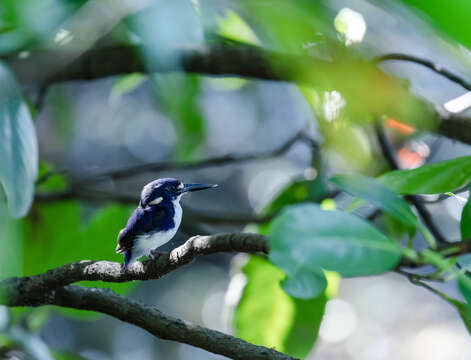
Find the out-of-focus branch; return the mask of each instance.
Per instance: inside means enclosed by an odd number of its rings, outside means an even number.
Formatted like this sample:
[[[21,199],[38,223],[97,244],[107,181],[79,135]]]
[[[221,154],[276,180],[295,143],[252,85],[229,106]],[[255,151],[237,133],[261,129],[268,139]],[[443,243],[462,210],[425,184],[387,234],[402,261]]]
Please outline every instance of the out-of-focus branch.
[[[446,243],[448,242],[435,224],[429,211],[424,205],[420,196],[413,195],[409,195],[404,197],[412,203],[421,217],[424,223],[435,238],[438,243]],[[396,159],[394,151],[384,131],[383,126],[379,121],[376,121],[375,126],[376,133],[377,137],[381,150],[391,169],[395,170],[400,169]]]
[[[317,59],[307,56],[292,55],[279,53],[253,46],[241,45],[224,45],[204,46],[182,49],[178,53],[181,61],[164,65],[158,63],[146,64],[140,55],[146,51],[140,46],[126,45],[90,49],[64,67],[64,60],[72,57],[65,50],[34,50],[27,57],[9,56],[0,58],[8,64],[21,84],[28,85],[45,86],[57,82],[80,80],[92,80],[100,78],[137,72],[145,73],[152,72],[185,72],[209,75],[236,76],[266,80],[304,82],[310,84],[316,84],[316,75],[325,82],[325,74],[335,74],[339,65],[334,62]],[[471,145],[471,119],[462,117],[450,117],[437,114],[440,121],[436,131],[440,134]],[[394,59],[403,61],[424,60],[415,62],[427,66],[468,89],[471,85],[461,78],[427,60],[401,54],[389,54],[372,61],[377,62]],[[300,77],[298,70],[306,68],[316,70],[311,75]],[[378,77],[382,73],[378,71]]]
[[[231,154],[209,158],[200,161],[184,162],[163,162],[137,165],[124,168],[106,171],[100,174],[92,174],[83,179],[74,182],[79,186],[104,179],[109,179],[118,180],[124,178],[129,177],[148,172],[155,172],[173,170],[185,170],[198,169],[217,166],[221,166],[236,163],[241,163],[251,161],[265,160],[281,156],[289,150],[293,145],[299,141],[305,141],[315,149],[317,149],[317,145],[313,139],[303,131],[299,131],[280,146],[270,151],[246,154]]]
[[[389,54],[382,55],[374,59],[374,63],[378,63],[386,61],[391,60],[405,61],[415,63],[426,67],[435,72],[460,85],[467,90],[471,91],[471,83],[447,69],[436,63],[430,60],[423,58],[411,55],[399,53],[391,53]]]
[[[130,45],[109,47],[92,49],[87,51],[70,63],[67,67],[55,66],[63,64],[63,59],[71,57],[68,51],[52,50],[39,50],[32,52],[26,57],[10,56],[1,58],[11,67],[20,83],[27,85],[37,85],[55,82],[82,80],[90,80],[138,72],[146,73],[151,72],[177,72],[181,71],[211,75],[235,75],[245,77],[269,80],[293,81],[296,76],[296,69],[303,68],[308,64],[321,71],[335,71],[333,63],[321,60],[317,60],[307,56],[303,57],[272,52],[252,46],[240,46],[221,45],[182,48],[178,53],[178,57],[182,61],[163,64],[156,62],[148,64],[141,58],[141,54],[146,52],[146,48]],[[51,69],[57,69],[51,75]]]

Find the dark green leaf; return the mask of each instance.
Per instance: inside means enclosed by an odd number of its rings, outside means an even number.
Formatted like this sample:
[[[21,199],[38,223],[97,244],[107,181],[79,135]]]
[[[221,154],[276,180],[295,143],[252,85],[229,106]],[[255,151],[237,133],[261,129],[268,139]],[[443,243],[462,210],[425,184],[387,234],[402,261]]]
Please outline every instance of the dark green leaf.
[[[389,239],[371,224],[351,214],[335,211],[324,211],[318,206],[313,203],[288,207],[278,217],[274,219],[270,227],[270,260],[284,271],[289,277],[303,271],[319,273],[319,268],[336,271],[344,276],[357,276],[377,274],[390,270],[396,265],[400,258],[401,251],[398,245]]]
[[[5,65],[0,62],[0,181],[3,186],[7,198],[9,211],[15,217],[23,217],[29,209],[33,200],[34,190],[34,183],[37,177],[38,165],[38,154],[36,134],[30,113],[13,76]]]
[[[311,299],[321,294],[325,290],[327,285],[327,281],[322,271],[312,272],[305,268],[301,268],[297,271],[291,273],[289,277],[285,278],[280,284],[283,290],[288,294],[296,298],[303,299]]]
[[[327,299],[324,293],[315,299],[305,300],[296,299],[289,296],[280,289],[279,283],[284,277],[283,273],[264,259],[252,256],[247,264],[242,269],[247,278],[247,283],[244,289],[242,297],[235,311],[235,320],[236,334],[243,339],[256,344],[275,348],[296,357],[306,357],[315,342]]]
[[[395,192],[401,194],[431,194],[442,193],[454,190],[461,187],[467,183],[471,176],[471,156],[466,156],[423,166],[412,170],[399,170],[388,172],[377,179]]]
[[[351,175],[337,175],[329,180],[342,190],[349,193],[354,196],[364,199],[393,216],[402,223],[412,228],[415,228],[417,224],[417,219],[410,209],[409,205],[402,199],[389,189],[375,179],[360,175],[349,174]]]
[[[471,191],[467,202],[463,208],[461,216],[460,225],[461,239],[464,240],[471,238]]]

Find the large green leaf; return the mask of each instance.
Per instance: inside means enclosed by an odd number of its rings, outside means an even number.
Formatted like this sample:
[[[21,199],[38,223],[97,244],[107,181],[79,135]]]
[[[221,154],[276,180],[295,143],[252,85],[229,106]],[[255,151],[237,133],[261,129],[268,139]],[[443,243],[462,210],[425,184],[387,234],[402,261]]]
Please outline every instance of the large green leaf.
[[[36,134],[30,113],[14,78],[6,66],[0,62],[0,180],[6,195],[10,212],[15,217],[22,217],[27,213],[32,203],[34,192],[34,183],[37,176],[38,166],[38,154]]]
[[[466,156],[423,166],[412,170],[399,170],[388,172],[377,179],[395,192],[401,194],[431,194],[442,193],[454,190],[466,184],[469,180],[471,176],[471,156]]]
[[[418,14],[440,31],[469,48],[471,48],[471,36],[469,32],[471,19],[471,2],[464,0],[449,0],[445,1],[441,0],[402,0],[405,4],[418,11]]]
[[[461,239],[463,240],[471,238],[471,192],[467,202],[463,208],[461,216],[460,225]]]
[[[315,342],[327,299],[326,295],[322,294],[315,299],[305,300],[296,299],[283,292],[279,287],[279,283],[284,277],[283,273],[264,259],[253,255],[243,269],[243,272],[247,278],[247,283],[244,289],[242,297],[235,311],[235,320],[236,334],[243,339],[256,344],[275,348],[296,357],[306,357]]]
[[[383,273],[393,268],[399,260],[401,252],[399,246],[384,235],[372,225],[364,220],[351,214],[337,211],[324,211],[318,206],[314,204],[305,204],[288,207],[273,221],[269,229],[270,245],[270,259],[272,263],[279,267],[290,277],[300,278],[299,271],[305,271],[307,275],[302,278],[304,282],[311,275],[311,281],[317,282],[311,288],[318,288],[319,277],[311,274],[319,274],[319,269],[333,270],[344,276],[359,276]]]
[[[417,224],[417,219],[410,209],[409,205],[388,188],[383,185],[375,179],[360,175],[348,174],[350,175],[337,175],[329,180],[342,190],[349,193],[354,196],[364,199],[393,216],[398,220],[409,227],[414,228]]]

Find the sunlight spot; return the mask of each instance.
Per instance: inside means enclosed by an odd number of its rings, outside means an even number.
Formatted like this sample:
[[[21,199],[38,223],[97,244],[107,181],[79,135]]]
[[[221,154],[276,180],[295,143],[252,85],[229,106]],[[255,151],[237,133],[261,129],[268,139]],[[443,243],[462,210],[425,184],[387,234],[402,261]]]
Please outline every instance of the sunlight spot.
[[[449,101],[444,104],[444,108],[448,111],[455,114],[458,113],[462,112],[467,109],[471,106],[471,92],[468,92],[464,94]]]
[[[64,45],[70,42],[73,38],[73,36],[70,31],[69,31],[65,29],[61,28],[56,34],[54,38],[54,42],[59,44],[60,45]]]
[[[339,92],[334,90],[330,92],[324,92],[323,113],[325,119],[330,122],[337,118],[339,116],[340,110],[344,107],[346,103]]]
[[[319,332],[319,337],[326,342],[339,342],[344,340],[352,334],[357,325],[357,317],[353,306],[344,300],[334,299],[327,302],[325,313]]]
[[[366,32],[366,23],[363,17],[360,13],[348,8],[342,8],[334,19],[334,25],[337,31],[342,34],[345,38],[345,43],[347,46],[355,44],[361,42]]]

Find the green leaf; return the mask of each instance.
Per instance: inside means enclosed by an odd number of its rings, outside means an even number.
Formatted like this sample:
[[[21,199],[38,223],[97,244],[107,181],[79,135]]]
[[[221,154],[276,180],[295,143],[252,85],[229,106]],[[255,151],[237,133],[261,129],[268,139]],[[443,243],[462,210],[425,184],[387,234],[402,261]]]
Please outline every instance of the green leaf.
[[[461,216],[460,225],[461,239],[464,240],[471,238],[471,191],[467,202],[463,208]]]
[[[243,267],[243,272],[247,278],[247,282],[240,300],[236,309],[234,319],[236,331],[236,335],[247,341],[263,346],[272,347],[296,357],[306,357],[315,342],[327,299],[324,293],[315,299],[303,300],[292,298],[280,289],[279,283],[284,277],[283,273],[264,259],[251,255],[249,262]]]
[[[351,175],[337,175],[329,180],[342,190],[349,193],[354,196],[364,199],[393,216],[402,223],[412,228],[415,228],[417,224],[417,218],[412,212],[407,202],[400,198],[392,191],[380,183],[375,179],[360,175],[349,174]]]
[[[38,169],[38,151],[36,135],[31,115],[13,76],[6,66],[0,62],[0,181],[5,192],[10,213],[17,218],[24,216],[28,211],[33,201],[34,187]]]
[[[327,281],[322,271],[312,272],[304,268],[300,268],[299,270],[294,272],[290,274],[290,277],[284,279],[280,284],[283,290],[288,294],[296,298],[303,299],[311,299],[317,296],[322,293],[326,289],[327,285]]]
[[[344,276],[359,276],[383,273],[395,267],[401,256],[401,252],[399,246],[388,238],[368,222],[351,214],[337,211],[324,211],[318,206],[314,204],[303,204],[286,208],[271,224],[269,232],[270,244],[270,260],[290,277],[297,276],[299,271],[313,272],[318,273],[320,268],[335,271]]]
[[[117,205],[111,205],[101,208],[86,219],[82,214],[82,209],[76,201],[36,205],[24,222],[24,259],[24,275],[34,275],[70,262],[85,260],[104,260],[122,262],[122,256],[115,253],[116,238],[119,231],[124,225],[130,211],[129,207]],[[130,283],[81,282],[82,285],[109,288],[123,294],[136,284]],[[67,311],[68,314],[81,315],[87,313],[78,311]]]
[[[467,275],[463,274],[458,277],[458,286],[461,293],[465,299],[467,303],[468,314],[471,315],[471,278]]]
[[[377,179],[383,184],[391,189],[395,192],[401,194],[431,194],[442,193],[452,191],[465,185],[469,180],[471,176],[471,156],[466,156],[423,166],[412,170],[399,170],[388,172]]]
[[[145,81],[147,80],[147,76],[143,74],[139,73],[132,73],[127,75],[121,76],[114,82],[112,87],[110,93],[109,99],[111,103],[118,103],[122,97],[124,95],[134,90]]]
[[[407,5],[416,10],[421,16],[438,30],[459,42],[463,45],[471,49],[471,37],[469,34],[469,29],[471,9],[471,2],[464,0],[449,0],[445,1],[439,0],[401,0]]]
[[[224,16],[218,17],[217,21],[219,29],[218,33],[225,38],[242,42],[256,45],[260,45],[260,42],[256,35],[247,23],[236,13],[230,10],[226,10]]]
[[[463,254],[458,257],[457,262],[461,267],[462,270],[471,271],[471,254],[469,253],[465,254]]]

